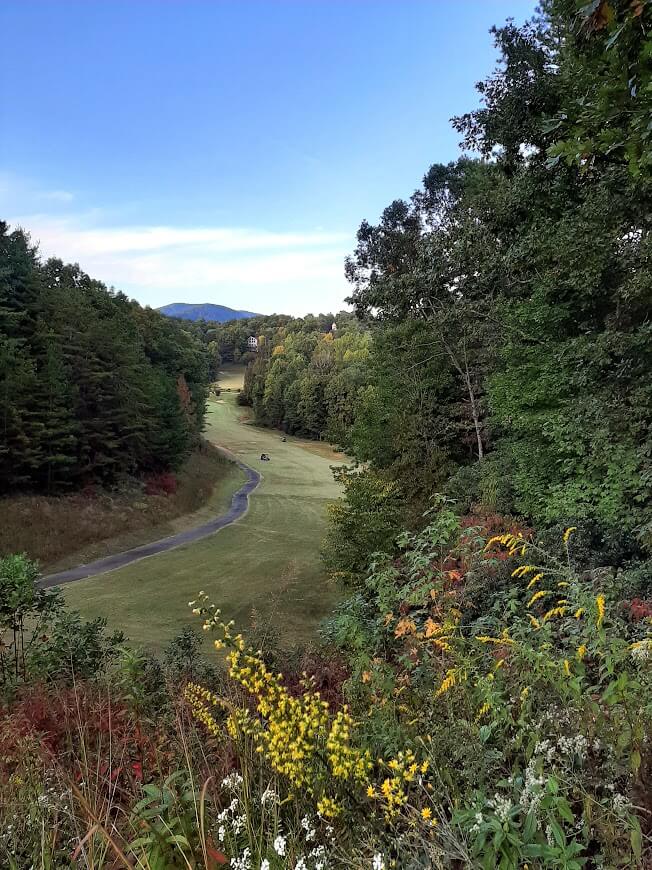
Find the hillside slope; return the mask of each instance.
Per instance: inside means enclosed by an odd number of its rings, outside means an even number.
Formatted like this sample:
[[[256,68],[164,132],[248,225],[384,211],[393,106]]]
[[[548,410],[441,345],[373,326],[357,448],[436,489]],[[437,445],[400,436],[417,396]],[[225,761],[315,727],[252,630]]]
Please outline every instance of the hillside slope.
[[[181,318],[194,321],[201,320],[220,322],[259,316],[255,313],[243,310],[236,310],[226,306],[209,303],[198,304],[178,303],[172,303],[156,309],[161,313],[169,317]]]

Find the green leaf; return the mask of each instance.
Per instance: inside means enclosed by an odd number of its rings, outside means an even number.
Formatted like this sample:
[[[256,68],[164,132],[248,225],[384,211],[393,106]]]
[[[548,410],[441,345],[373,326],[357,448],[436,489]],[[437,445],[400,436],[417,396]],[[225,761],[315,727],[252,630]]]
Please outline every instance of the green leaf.
[[[631,755],[630,760],[630,764],[632,771],[636,773],[639,769],[641,764],[641,756],[639,750],[634,750]]]
[[[642,856],[642,835],[639,823],[636,819],[634,822],[634,826],[630,832],[630,840],[632,851],[637,861],[640,861]]]
[[[558,800],[557,805],[557,810],[562,818],[570,824],[574,824],[575,819],[569,804],[566,799],[562,797]]]

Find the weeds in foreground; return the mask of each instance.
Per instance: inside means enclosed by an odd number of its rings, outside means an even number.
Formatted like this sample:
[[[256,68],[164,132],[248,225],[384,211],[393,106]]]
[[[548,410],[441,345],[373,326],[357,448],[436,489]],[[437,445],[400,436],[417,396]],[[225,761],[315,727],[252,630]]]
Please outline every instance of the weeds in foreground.
[[[227,666],[214,672],[198,659],[199,643],[187,633],[170,646],[163,666],[132,650],[120,649],[93,678],[17,686],[0,716],[1,847],[10,868],[214,868],[227,864],[240,870],[421,867],[582,868],[643,867],[649,855],[652,812],[650,804],[652,693],[650,618],[644,600],[625,607],[596,575],[578,573],[573,567],[571,528],[552,554],[519,529],[487,535],[480,524],[462,526],[442,502],[421,533],[403,535],[400,558],[376,557],[363,586],[337,611],[324,635],[349,660],[347,670],[313,654],[309,671],[284,675],[268,663],[280,659],[250,646],[202,592],[192,605]]]

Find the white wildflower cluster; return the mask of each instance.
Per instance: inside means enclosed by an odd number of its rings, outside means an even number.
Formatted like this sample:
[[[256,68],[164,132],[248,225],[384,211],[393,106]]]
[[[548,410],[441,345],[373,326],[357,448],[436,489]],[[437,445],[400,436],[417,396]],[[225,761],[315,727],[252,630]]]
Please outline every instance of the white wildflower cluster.
[[[0,855],[11,855],[14,862],[13,866],[23,866],[15,863],[25,846],[35,836],[40,839],[43,829],[47,829],[56,823],[61,843],[65,842],[72,853],[80,840],[75,835],[73,821],[75,817],[72,804],[72,791],[68,788],[61,788],[55,777],[46,777],[41,792],[36,798],[35,804],[36,812],[22,812],[4,816],[6,823],[0,831]],[[15,785],[23,782],[17,777],[11,777],[9,782]]]
[[[582,761],[585,759],[588,748],[588,739],[583,735],[579,734],[572,737],[560,737],[557,742],[557,748],[562,755],[569,757],[576,756]]]
[[[232,858],[229,865],[236,870],[251,870],[251,851],[247,846],[244,850],[241,856]]]
[[[475,820],[474,824],[470,828],[470,833],[474,834],[478,833],[485,820],[484,821],[484,816],[482,812],[479,811],[475,813]]]
[[[285,856],[286,848],[286,839],[280,833],[275,839],[273,843],[273,847],[275,852],[281,857]]]
[[[513,807],[513,805],[509,798],[504,797],[497,793],[495,793],[493,799],[489,799],[487,802],[488,806],[492,808],[500,821],[502,822],[506,822]]]
[[[314,863],[314,870],[324,870],[327,865],[327,860],[326,849],[324,845],[318,845],[308,854]]]
[[[548,764],[552,764],[556,753],[556,748],[554,742],[548,739],[539,742],[535,746],[533,752],[533,759],[537,756],[543,756],[545,760]]]
[[[630,809],[631,805],[627,797],[620,793],[615,793],[613,796],[613,800],[612,805],[615,813],[621,815],[626,813]]]
[[[564,736],[559,737],[556,741],[553,739],[546,739],[537,743],[534,748],[533,755],[543,757],[548,765],[563,758],[571,761],[576,758],[584,762],[589,748],[589,742],[583,734],[578,734],[570,737]]]
[[[283,859],[282,864],[288,870],[325,870],[328,866],[327,851],[325,845],[317,844],[318,828],[318,820],[307,813],[300,821],[302,838],[305,844],[304,852],[291,860],[290,856],[292,852],[286,836],[276,820],[273,829],[276,835],[261,857],[261,861],[254,866],[250,847],[240,852],[242,841],[238,846],[238,837],[247,827],[247,817],[239,799],[233,792],[239,790],[244,783],[240,773],[234,772],[222,780],[222,787],[231,793],[231,802],[217,815],[217,839],[223,847],[237,855],[231,859],[230,866],[236,870],[270,870],[274,866],[280,866],[277,859]],[[259,797],[263,816],[262,821],[263,827],[269,821],[268,812],[280,803],[279,796],[272,786],[268,785]],[[324,829],[332,841],[334,834],[333,827],[329,825]]]
[[[268,785],[265,790],[261,795],[260,800],[261,806],[265,807],[268,803],[272,805],[278,802],[278,796],[276,792],[272,787]]]
[[[314,840],[316,835],[316,831],[315,826],[312,820],[306,815],[301,821],[301,826],[305,833],[305,838],[306,842],[310,842]]]
[[[295,863],[292,866],[294,870],[325,870],[328,865],[326,847],[320,844],[315,846],[304,855],[298,856]],[[273,842],[273,848],[275,853],[280,857],[286,857],[287,851],[287,842],[286,837],[279,833]],[[301,824],[305,834],[305,838],[307,843],[315,838],[316,834],[315,828],[310,818],[307,816],[303,818]],[[261,864],[261,870],[265,869]]]
[[[228,833],[236,836],[246,827],[246,817],[243,813],[238,813],[239,805],[239,801],[237,797],[233,797],[228,807],[224,808],[217,816],[217,821],[219,825],[217,832],[217,839],[222,844],[224,843]]]
[[[533,756],[527,766],[525,772],[523,787],[520,797],[520,804],[527,810],[531,811],[536,814],[538,811],[540,803],[543,798],[547,781],[546,777],[542,774],[538,775],[537,770],[539,760],[537,756]]]
[[[243,784],[243,779],[241,775],[237,772],[233,772],[223,779],[221,785],[226,789],[230,791],[234,791],[238,788]]]
[[[642,662],[652,657],[652,641],[649,640],[645,642],[639,642],[638,644],[634,644],[631,649],[631,657],[638,662]]]
[[[372,870],[385,870],[385,863],[383,857],[381,853],[377,853],[373,856],[372,865]]]
[[[541,715],[541,722],[544,726],[547,723],[557,728],[561,726],[566,726],[570,727],[571,723],[569,711],[568,710],[557,705],[553,705]]]

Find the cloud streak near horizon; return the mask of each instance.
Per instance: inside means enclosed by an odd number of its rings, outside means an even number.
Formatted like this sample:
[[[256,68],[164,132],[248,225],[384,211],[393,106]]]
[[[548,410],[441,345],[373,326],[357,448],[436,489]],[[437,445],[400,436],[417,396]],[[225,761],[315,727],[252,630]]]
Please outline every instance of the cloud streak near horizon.
[[[84,196],[61,187],[39,185],[36,181],[0,171],[0,215],[14,227],[21,226],[38,246],[42,258],[54,257],[79,264],[89,275],[136,298],[140,303],[156,307],[173,302],[212,302],[264,313],[282,312],[295,315],[341,310],[348,288],[343,275],[343,261],[353,242],[347,234],[322,230],[288,231],[242,226],[197,225],[189,226],[123,221],[117,213],[100,208],[82,209]]]
[[[351,247],[351,239],[345,234],[319,231],[305,232],[282,232],[242,227],[199,226],[195,227],[97,225],[97,213],[60,216],[37,212],[10,218],[12,226],[22,226],[38,244],[42,258],[54,256],[70,262],[77,262],[89,274],[134,296],[143,303],[157,307],[170,302],[214,302],[264,313],[279,311],[294,314],[341,309],[347,289],[343,274],[343,257]]]

